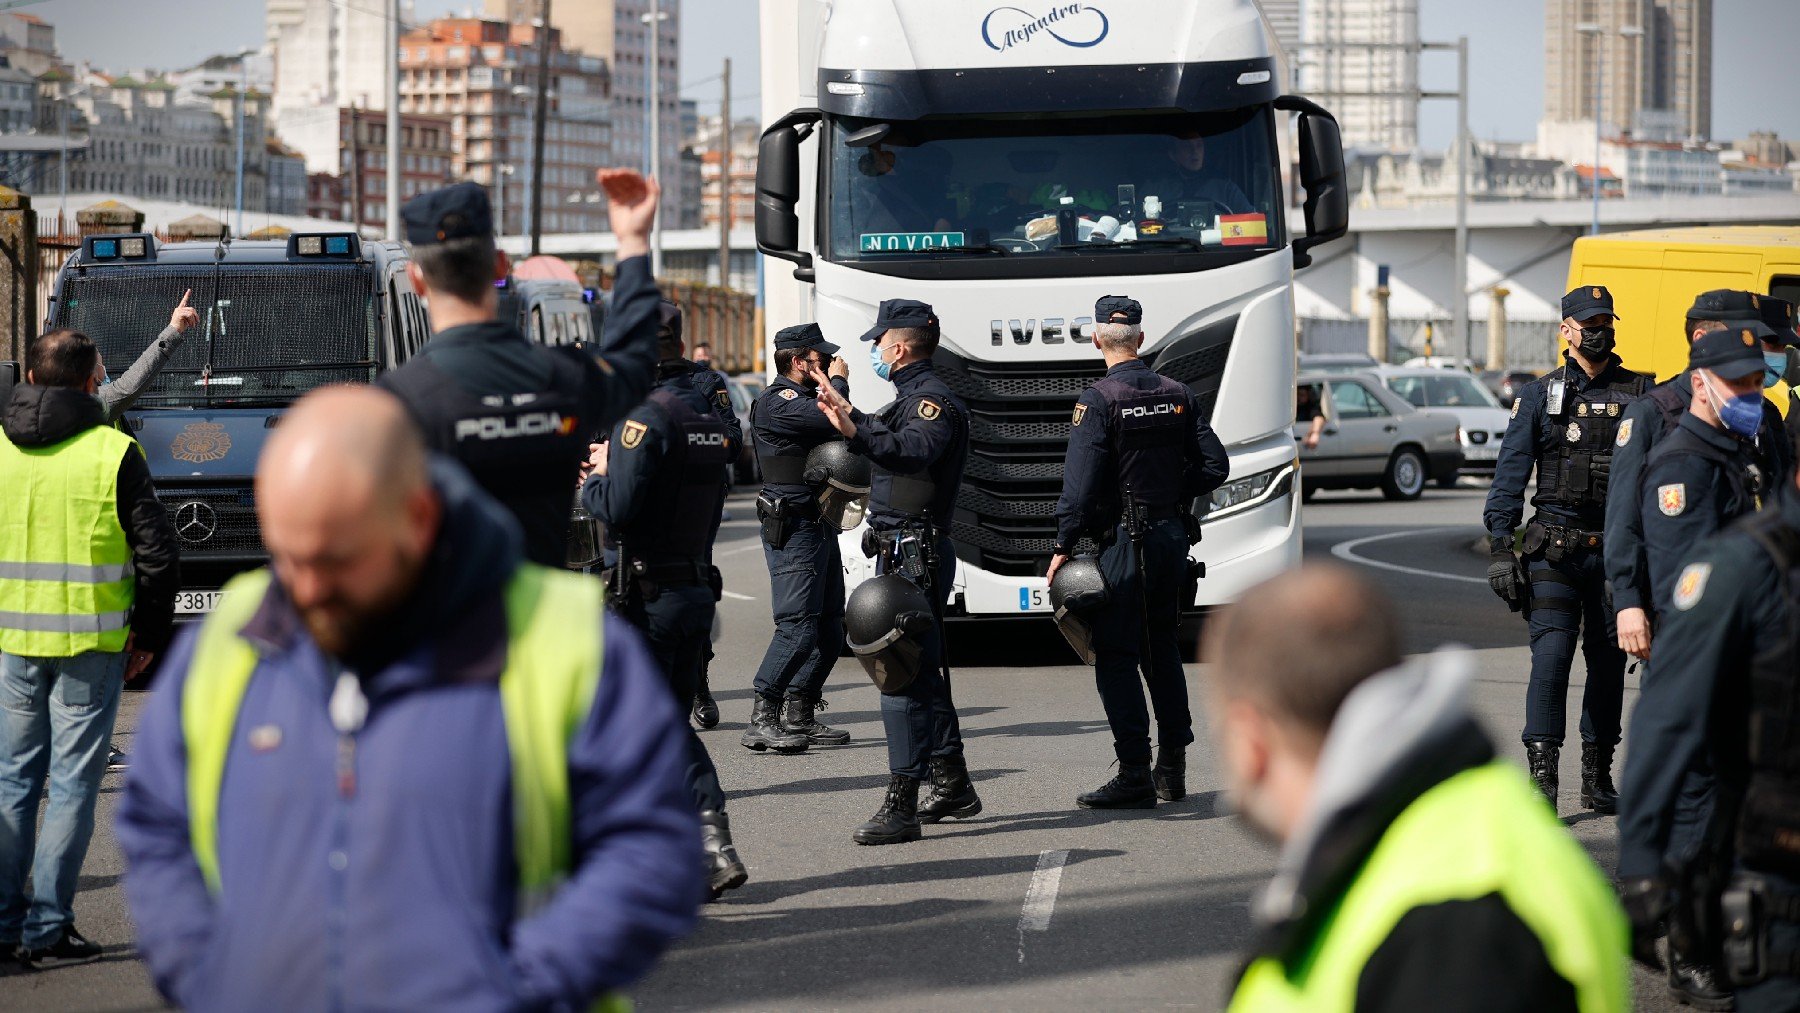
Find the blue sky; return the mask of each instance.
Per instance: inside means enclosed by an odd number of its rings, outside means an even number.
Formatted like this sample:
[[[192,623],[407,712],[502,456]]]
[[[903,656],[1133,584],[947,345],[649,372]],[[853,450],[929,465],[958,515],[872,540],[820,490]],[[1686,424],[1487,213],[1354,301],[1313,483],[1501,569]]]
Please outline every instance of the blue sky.
[[[49,0],[20,8],[55,23],[63,53],[108,67],[175,66],[195,62],[209,54],[260,43],[263,5],[257,0]],[[1471,129],[1479,138],[1532,139],[1542,107],[1543,0],[1419,0],[1422,35],[1429,40],[1451,40],[1463,34],[1471,39]],[[1800,3],[1795,0],[1714,0],[1714,134],[1719,139],[1737,139],[1756,129],[1773,129],[1791,141],[1800,141],[1800,61],[1793,57],[1794,40],[1800,37]],[[734,112],[743,116],[757,110],[757,4],[752,0],[683,0],[682,80],[704,109],[716,108],[719,93],[716,78],[721,61],[729,55],[734,65]],[[1454,103],[1426,101],[1421,111],[1422,140],[1427,147],[1442,148],[1454,127]],[[1454,87],[1454,55],[1426,54],[1423,75],[1427,88]],[[416,0],[420,15],[455,13],[479,5],[479,0]],[[1177,4],[1187,0],[1134,0]],[[383,0],[348,0],[373,6]]]

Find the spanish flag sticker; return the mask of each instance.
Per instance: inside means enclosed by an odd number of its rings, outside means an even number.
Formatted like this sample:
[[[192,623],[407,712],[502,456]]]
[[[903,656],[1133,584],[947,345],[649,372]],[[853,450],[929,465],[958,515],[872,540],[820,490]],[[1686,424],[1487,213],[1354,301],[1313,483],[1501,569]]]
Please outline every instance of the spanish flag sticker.
[[[1223,215],[1219,217],[1218,222],[1222,237],[1222,244],[1227,246],[1238,245],[1264,245],[1269,237],[1266,217],[1258,213],[1247,214]]]

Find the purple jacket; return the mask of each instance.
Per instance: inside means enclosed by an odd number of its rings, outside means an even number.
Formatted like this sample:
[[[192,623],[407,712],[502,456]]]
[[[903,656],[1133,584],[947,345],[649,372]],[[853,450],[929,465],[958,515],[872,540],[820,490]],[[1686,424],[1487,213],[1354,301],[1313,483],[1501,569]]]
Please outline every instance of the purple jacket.
[[[124,883],[145,961],[164,996],[184,1007],[203,1010],[391,1008],[453,1010],[578,1009],[599,992],[630,987],[695,922],[704,887],[697,821],[681,776],[687,751],[685,722],[641,640],[624,621],[605,618],[603,673],[591,713],[570,747],[569,769],[577,870],[546,907],[516,924],[509,753],[497,684],[505,653],[501,589],[521,556],[517,525],[455,466],[433,470],[446,504],[445,528],[416,598],[388,623],[390,649],[348,667],[317,649],[277,584],[245,631],[265,657],[243,700],[221,791],[218,841],[223,903],[209,896],[190,848],[180,701],[194,645],[192,630],[179,639],[139,726],[117,830],[129,866]],[[361,675],[370,713],[354,740],[355,784],[341,785],[336,772],[340,742],[326,711],[332,685],[345,666]]]

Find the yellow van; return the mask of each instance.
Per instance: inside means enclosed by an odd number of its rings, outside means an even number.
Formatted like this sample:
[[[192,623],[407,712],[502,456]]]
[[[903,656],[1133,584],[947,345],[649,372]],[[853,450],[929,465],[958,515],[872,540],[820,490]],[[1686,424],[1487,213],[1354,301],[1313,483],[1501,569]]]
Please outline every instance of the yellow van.
[[[1580,238],[1574,244],[1567,286],[1605,285],[1612,294],[1619,317],[1617,324],[1618,353],[1628,368],[1652,373],[1663,380],[1685,369],[1689,346],[1683,331],[1686,311],[1700,292],[1724,288],[1763,293],[1800,303],[1800,226],[1702,226],[1621,232]],[[1784,407],[1788,398],[1774,398]]]

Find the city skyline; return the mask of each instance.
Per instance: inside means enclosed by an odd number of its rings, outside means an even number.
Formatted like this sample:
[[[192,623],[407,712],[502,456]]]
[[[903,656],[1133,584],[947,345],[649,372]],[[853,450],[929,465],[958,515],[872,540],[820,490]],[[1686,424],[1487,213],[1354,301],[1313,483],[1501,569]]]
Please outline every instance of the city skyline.
[[[260,44],[265,34],[263,3],[224,4],[214,0],[155,0],[127,6],[106,0],[51,0],[17,9],[55,23],[64,56],[116,69],[189,66],[212,54]],[[1532,140],[1544,105],[1544,0],[1512,0],[1504,4],[1473,5],[1453,0],[1419,0],[1420,36],[1429,40],[1449,40],[1462,33],[1470,36],[1471,133],[1481,140]],[[1800,33],[1800,6],[1783,0],[1733,0],[1715,5],[1712,135],[1719,141],[1742,140],[1755,130],[1774,130],[1787,140],[1800,140],[1800,104],[1770,101],[1773,96],[1800,93],[1800,69],[1784,53],[1787,41]],[[702,113],[717,110],[717,69],[726,55],[733,59],[735,115],[759,114],[757,31],[757,5],[751,0],[684,0],[680,55],[685,97],[696,100]],[[1422,102],[1419,117],[1420,146],[1430,150],[1444,149],[1454,128],[1454,102]],[[1428,53],[1421,57],[1420,81],[1428,90],[1454,86],[1454,56]],[[417,17],[435,17],[482,5],[476,0],[416,0]],[[186,26],[200,17],[211,34],[201,38]]]

